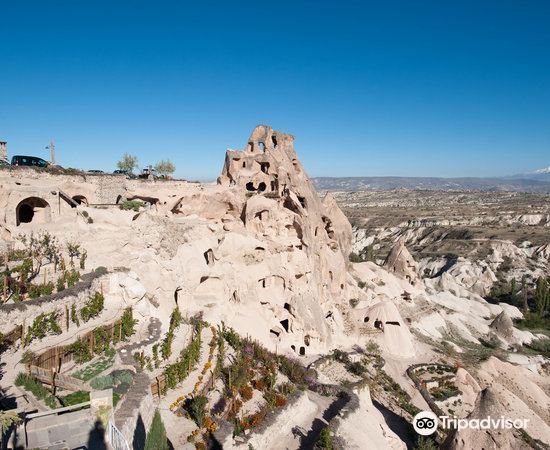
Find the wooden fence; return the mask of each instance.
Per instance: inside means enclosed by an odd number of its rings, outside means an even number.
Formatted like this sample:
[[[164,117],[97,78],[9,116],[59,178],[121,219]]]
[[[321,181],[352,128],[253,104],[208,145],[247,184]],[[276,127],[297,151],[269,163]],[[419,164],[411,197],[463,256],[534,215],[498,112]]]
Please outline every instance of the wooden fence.
[[[150,386],[151,392],[153,396],[158,396],[159,400],[162,396],[162,391],[163,393],[166,386],[165,378],[164,375],[160,375],[156,377],[155,376],[155,380]]]
[[[85,383],[71,376],[58,373],[52,369],[50,370],[45,369],[30,364],[27,368],[28,374],[39,380],[43,383],[51,385],[54,389],[58,387],[72,391],[87,390],[90,388]]]
[[[30,363],[32,365],[49,370],[54,370],[58,372],[61,370],[62,365],[73,361],[74,357],[75,356],[72,344],[58,346],[48,349],[39,355],[34,357]],[[87,342],[91,354],[94,354],[95,342],[95,335],[94,333],[97,329],[102,328],[111,336],[111,343],[115,335],[118,335],[119,342],[122,337],[122,323],[120,319],[111,324],[98,327],[90,331],[83,335],[79,336],[80,341]]]

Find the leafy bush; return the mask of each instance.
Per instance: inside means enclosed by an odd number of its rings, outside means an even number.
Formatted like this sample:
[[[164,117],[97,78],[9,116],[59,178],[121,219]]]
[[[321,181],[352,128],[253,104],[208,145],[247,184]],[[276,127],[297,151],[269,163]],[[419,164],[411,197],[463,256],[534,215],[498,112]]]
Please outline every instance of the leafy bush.
[[[88,343],[79,338],[72,344],[71,343],[70,349],[74,354],[74,360],[79,364],[92,360],[92,355]]]
[[[517,328],[525,330],[533,330],[537,331],[546,332],[546,334],[550,334],[550,319],[541,317],[534,313],[526,313],[524,319],[520,321],[516,324]]]
[[[359,254],[352,252],[351,252],[349,256],[349,261],[355,263],[363,262],[363,260]]]
[[[16,412],[10,411],[0,411],[0,428],[1,432],[0,436],[3,438],[6,433],[10,430],[12,426],[17,425],[21,422],[21,417],[20,419]]]
[[[358,362],[352,362],[347,365],[346,364],[346,369],[351,373],[357,376],[361,376],[365,373],[367,369],[366,368],[361,362],[357,361]]]
[[[319,435],[315,444],[315,449],[318,450],[332,450],[333,448],[333,442],[331,433],[329,427],[324,427],[319,434]]]
[[[100,354],[104,352],[110,348],[111,336],[107,328],[103,327],[99,327],[94,329],[93,333],[94,339],[94,351],[96,354]]]
[[[56,322],[59,314],[56,310],[50,313],[42,313],[35,318],[31,326],[28,327],[24,338],[23,347],[27,346],[36,338],[41,339],[50,334],[58,335],[62,333],[61,326]]]
[[[482,345],[488,348],[493,349],[497,349],[501,348],[502,344],[501,342],[496,335],[491,335],[488,339],[480,338],[479,340]]]
[[[103,309],[104,305],[104,297],[100,292],[95,292],[85,303],[80,311],[80,315],[82,319],[85,323],[92,319],[100,314]]]
[[[545,353],[549,353],[550,351],[550,338],[542,338],[540,339],[534,340],[527,344],[528,347],[538,352]]]
[[[62,277],[59,277],[56,283],[56,286],[57,292],[60,292],[64,290],[65,288],[65,278],[61,276]]]
[[[28,294],[29,298],[33,299],[52,294],[54,290],[54,286],[53,282],[47,282],[49,283],[34,285],[36,284],[30,284],[28,287]]]
[[[144,206],[145,205],[143,202],[135,200],[126,200],[120,205],[120,209],[123,210],[132,210],[136,212],[138,212],[140,208]]]
[[[145,443],[144,450],[168,450],[169,448],[165,427],[162,421],[160,414],[158,410],[156,410],[153,419],[151,426],[147,434]]]
[[[187,410],[191,417],[200,428],[203,422],[205,411],[206,406],[208,401],[205,396],[195,396],[188,400],[186,404],[185,409]]]
[[[164,370],[164,374],[166,383],[165,390],[175,388],[177,384],[185,379],[196,364],[200,357],[201,335],[201,325],[199,321],[196,329],[195,336],[191,342],[186,348],[182,350],[178,359],[175,363],[167,365]]]
[[[169,329],[166,335],[161,344],[161,355],[164,360],[168,359],[171,355],[171,349],[174,337],[174,333],[177,328],[181,325],[183,319],[180,311],[177,305],[172,312],[170,320]]]
[[[71,305],[70,318],[71,316],[71,321],[77,325],[78,328],[80,326],[80,322],[78,316],[76,306],[74,303]]]
[[[375,341],[369,340],[367,343],[365,348],[368,353],[379,355],[381,352],[380,346]]]
[[[79,263],[79,267],[84,270],[87,257],[87,251],[85,250],[83,250],[80,256]],[[88,220],[88,224],[89,223],[93,223],[93,221],[89,216]],[[91,219],[91,222],[90,221]]]
[[[43,400],[46,405],[53,409],[57,406],[57,402],[54,396],[37,380],[35,378],[23,373],[19,373],[15,380],[15,385],[21,387],[30,392],[39,400]]]
[[[67,287],[72,287],[79,281],[80,277],[80,273],[74,269],[70,271],[64,271],[63,275],[62,275],[64,282],[65,284],[66,282]]]
[[[238,351],[242,348],[242,344],[240,336],[231,328],[227,328],[223,327],[221,332],[224,338],[232,348]]]
[[[131,306],[125,309],[123,314],[121,318],[121,328],[122,340],[127,340],[125,339],[133,335],[135,331],[134,328],[138,321],[133,318],[133,312]]]
[[[438,448],[437,444],[435,443],[433,439],[429,438],[430,437],[419,436],[418,440],[414,449],[415,450],[437,450]]]

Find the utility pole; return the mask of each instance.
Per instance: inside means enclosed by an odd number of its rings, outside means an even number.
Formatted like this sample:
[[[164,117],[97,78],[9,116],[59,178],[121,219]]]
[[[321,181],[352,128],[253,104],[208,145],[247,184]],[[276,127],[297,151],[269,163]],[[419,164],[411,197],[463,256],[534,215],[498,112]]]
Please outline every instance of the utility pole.
[[[51,163],[54,164],[55,164],[55,144],[53,140],[50,141],[51,155]]]

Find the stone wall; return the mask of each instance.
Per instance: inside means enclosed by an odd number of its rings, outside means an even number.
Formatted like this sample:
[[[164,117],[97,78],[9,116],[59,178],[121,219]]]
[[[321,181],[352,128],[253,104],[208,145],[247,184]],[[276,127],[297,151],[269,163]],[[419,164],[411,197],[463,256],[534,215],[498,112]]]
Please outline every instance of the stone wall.
[[[24,323],[28,326],[31,325],[35,317],[42,313],[50,313],[56,310],[63,314],[66,306],[70,309],[72,304],[80,305],[88,299],[90,292],[102,290],[102,286],[108,287],[110,275],[94,272],[87,274],[83,275],[82,280],[74,286],[58,293],[36,299],[14,303],[4,304],[0,306],[0,333],[7,334],[17,327]]]

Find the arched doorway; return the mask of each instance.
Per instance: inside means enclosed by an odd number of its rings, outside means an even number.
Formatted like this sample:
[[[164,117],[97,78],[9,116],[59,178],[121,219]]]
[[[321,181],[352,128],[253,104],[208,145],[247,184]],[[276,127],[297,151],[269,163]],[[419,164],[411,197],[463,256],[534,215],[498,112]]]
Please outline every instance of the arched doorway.
[[[44,199],[37,197],[30,197],[21,201],[16,208],[16,225],[18,226],[22,223],[28,223],[32,222],[39,223],[45,223],[50,222],[50,205]]]
[[[72,197],[72,201],[73,200],[79,205],[88,205],[88,201],[85,196],[81,195],[76,195]],[[73,204],[72,207],[75,207]]]

